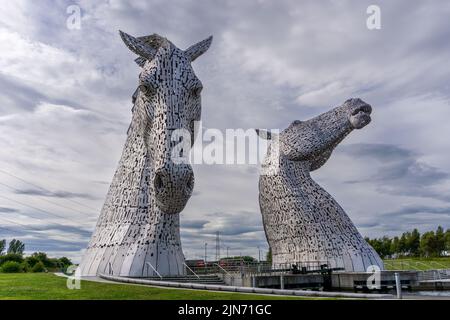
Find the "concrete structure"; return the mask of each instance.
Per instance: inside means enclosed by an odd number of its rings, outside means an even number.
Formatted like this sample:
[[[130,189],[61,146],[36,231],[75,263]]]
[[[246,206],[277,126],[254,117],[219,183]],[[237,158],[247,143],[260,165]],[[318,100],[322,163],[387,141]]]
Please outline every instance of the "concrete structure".
[[[369,244],[368,245],[339,204],[311,178],[310,172],[319,169],[329,158],[335,147],[353,130],[363,128],[370,122],[371,106],[359,99],[349,99],[342,105],[307,121],[295,121],[278,135],[271,134],[263,130],[256,130],[260,136],[271,140],[263,167],[265,174],[261,174],[259,184],[259,201],[266,235],[272,254],[272,261],[275,268],[282,266],[286,267],[296,263],[314,262],[327,263],[330,268],[342,268],[347,271],[366,271],[368,267],[374,265],[384,269],[382,260]]]
[[[293,296],[316,297],[331,297],[352,298],[387,299],[391,299],[394,297],[389,294],[367,294],[361,293],[339,292],[310,291],[304,290],[298,290],[263,288],[239,286],[217,285],[211,285],[200,283],[191,283],[142,279],[124,277],[112,276],[100,274],[99,276],[101,279],[132,284],[136,284],[179,288],[203,290],[209,290],[229,292],[254,293],[257,294],[269,294]]]
[[[132,120],[128,130],[128,134],[120,162],[111,184],[94,233],[80,265],[82,276],[90,276],[102,273],[113,275],[141,277],[157,275],[184,275],[184,257],[180,241],[179,226],[179,214],[185,206],[192,193],[194,182],[192,167],[185,161],[175,164],[171,156],[176,144],[172,139],[174,132],[182,131],[193,137],[194,121],[200,120],[201,112],[200,92],[203,86],[192,69],[191,63],[208,49],[212,40],[212,36],[184,50],[178,48],[165,38],[155,34],[136,38],[120,31],[122,39],[129,49],[139,56],[135,61],[142,68],[139,78],[139,86],[133,96]],[[188,157],[182,149],[177,151],[182,159]]]
[[[246,287],[273,288],[295,289],[317,289],[323,287],[327,290],[334,291],[374,292],[395,292],[396,285],[395,274],[399,273],[400,275],[402,290],[411,291],[424,290],[427,286],[419,278],[420,271],[381,271],[379,274],[379,279],[377,283],[371,281],[373,273],[359,272],[334,272],[330,274],[323,273],[301,274],[279,273],[255,275],[246,275],[242,276],[236,275],[234,281]],[[225,283],[230,284],[227,278],[223,278]],[[441,285],[442,281],[437,285]]]
[[[371,286],[375,284],[370,281],[371,273],[361,272],[336,272],[331,275],[332,284],[332,288],[341,290],[364,291],[371,290],[368,286],[368,279]],[[376,286],[380,286],[378,290],[384,290],[382,291],[390,290],[394,291],[396,286],[395,274],[399,272],[402,288],[404,290],[416,290],[420,287],[419,278],[419,273],[416,271],[381,271],[379,275],[379,282]]]

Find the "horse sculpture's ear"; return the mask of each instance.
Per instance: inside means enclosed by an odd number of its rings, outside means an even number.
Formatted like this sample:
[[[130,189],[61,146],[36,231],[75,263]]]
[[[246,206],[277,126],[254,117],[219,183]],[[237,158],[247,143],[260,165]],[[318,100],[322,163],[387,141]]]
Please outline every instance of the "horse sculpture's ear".
[[[207,51],[210,46],[212,42],[213,37],[211,35],[210,37],[191,46],[187,49],[185,51],[186,54],[189,58],[191,62]]]
[[[139,57],[134,60],[138,66],[143,67],[144,67],[146,61],[147,61],[146,59],[142,57]]]
[[[274,138],[276,134],[271,132],[267,130],[261,129],[255,129],[255,130],[259,137],[264,138],[262,139],[270,140]]]
[[[148,45],[143,41],[128,34],[119,30],[120,35],[123,41],[128,48],[136,54],[143,58],[147,60],[152,60],[155,55],[157,51],[156,49]]]

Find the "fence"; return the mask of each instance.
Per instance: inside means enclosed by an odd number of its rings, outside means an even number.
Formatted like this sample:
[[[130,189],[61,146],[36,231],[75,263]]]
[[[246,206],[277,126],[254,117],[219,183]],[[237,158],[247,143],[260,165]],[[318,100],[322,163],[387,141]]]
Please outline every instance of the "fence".
[[[446,280],[450,280],[450,269],[440,269],[436,270],[432,270],[422,271],[418,273],[418,280],[421,281],[433,281]]]
[[[326,261],[301,261],[283,264],[276,264],[272,265],[271,263],[264,261],[259,262],[255,261],[246,261],[242,259],[223,259],[225,260],[204,263],[200,266],[194,265],[189,265],[190,269],[186,269],[188,274],[200,274],[223,273],[238,273],[242,275],[253,275],[276,274],[280,274],[289,272],[304,273],[319,271],[330,266]]]
[[[187,269],[187,273],[190,274],[196,273],[197,274],[226,273],[239,273],[241,274],[253,272],[259,272],[267,270],[271,268],[271,264],[266,262],[246,261],[242,259],[226,259],[219,261],[214,261],[205,263],[202,261],[201,265],[189,265],[191,270]]]

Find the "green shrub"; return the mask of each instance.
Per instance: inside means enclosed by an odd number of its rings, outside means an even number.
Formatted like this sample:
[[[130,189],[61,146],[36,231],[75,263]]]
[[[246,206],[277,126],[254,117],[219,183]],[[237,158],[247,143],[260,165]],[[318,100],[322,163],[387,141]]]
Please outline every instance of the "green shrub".
[[[26,261],[29,266],[33,266],[40,261],[39,259],[32,255],[33,256],[29,256],[25,258],[25,263]]]
[[[71,260],[66,257],[63,257],[59,259],[59,263],[63,265],[64,267],[68,267],[68,266],[72,265],[72,264]]]
[[[1,271],[4,273],[16,273],[21,272],[21,267],[19,263],[15,261],[6,261],[8,262],[4,262],[1,267]]]
[[[58,270],[67,268],[68,266],[72,264],[70,260],[68,258],[64,257],[60,258],[61,259],[55,258],[49,258],[46,253],[42,252],[35,252],[29,256],[25,258],[25,261],[31,266],[33,266],[40,261],[44,264],[44,267],[48,270]]]
[[[46,269],[43,262],[41,261],[37,262],[34,266],[33,265],[32,272],[45,272],[46,270]]]
[[[46,253],[42,252],[35,252],[29,257],[30,261],[30,264],[34,266],[36,262],[41,261],[45,267],[46,268],[54,268],[56,265],[54,261],[58,259],[53,259],[48,257]]]
[[[20,265],[21,271],[24,272],[30,272],[31,270],[31,268],[28,262],[27,261],[23,261]]]

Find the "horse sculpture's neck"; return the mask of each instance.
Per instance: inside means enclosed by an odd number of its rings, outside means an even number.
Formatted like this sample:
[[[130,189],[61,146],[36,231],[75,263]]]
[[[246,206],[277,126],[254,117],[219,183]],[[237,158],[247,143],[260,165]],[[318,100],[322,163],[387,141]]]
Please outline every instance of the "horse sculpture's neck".
[[[366,243],[344,211],[334,199],[310,177],[310,172],[319,168],[327,161],[333,150],[354,128],[352,121],[358,126],[363,121],[367,121],[363,113],[370,113],[371,107],[361,101],[355,100],[343,105],[306,122],[295,121],[279,135],[279,153],[276,144],[270,145],[263,167],[269,168],[278,165],[278,170],[266,170],[271,175],[261,175],[259,184],[260,192],[260,206],[266,234],[272,253],[274,267],[287,266],[296,263],[306,263],[327,264],[331,267],[344,269],[350,271],[366,271],[367,266],[376,265],[383,269],[383,263],[374,250]],[[356,119],[351,117],[361,117]]]
[[[165,214],[155,204],[153,185],[151,183],[153,175],[152,157],[148,145],[147,136],[148,124],[142,114],[142,107],[137,103],[133,108],[133,114],[126,141],[118,167],[115,174],[93,236],[82,264],[82,274],[89,275],[100,273],[109,273],[117,275],[139,276],[137,277],[155,275],[154,269],[159,270],[159,274],[184,274],[184,258],[181,246],[179,230],[179,214]]]

